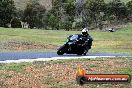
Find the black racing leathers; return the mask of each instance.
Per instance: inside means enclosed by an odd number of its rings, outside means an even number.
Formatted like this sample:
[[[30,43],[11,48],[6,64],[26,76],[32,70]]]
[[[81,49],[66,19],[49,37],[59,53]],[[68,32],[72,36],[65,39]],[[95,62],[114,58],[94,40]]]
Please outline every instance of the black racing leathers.
[[[87,35],[82,35],[82,39],[85,41],[84,45],[86,48],[87,49],[91,49],[93,39],[92,38],[89,34]]]

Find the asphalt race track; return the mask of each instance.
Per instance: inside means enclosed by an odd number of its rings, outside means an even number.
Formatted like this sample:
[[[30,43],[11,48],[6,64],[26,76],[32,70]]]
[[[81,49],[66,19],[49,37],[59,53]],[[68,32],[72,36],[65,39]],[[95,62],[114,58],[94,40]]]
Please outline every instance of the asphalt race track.
[[[57,55],[56,52],[0,52],[0,61],[13,60],[28,59],[26,60],[30,59],[45,58],[51,58],[56,57],[54,58],[59,57],[77,57],[75,58],[79,57],[78,58],[82,56],[74,55],[70,55],[72,54],[68,55],[67,54],[61,55]],[[117,54],[103,53],[89,53],[85,56],[89,57],[92,56],[98,56],[96,57],[100,56],[98,57],[103,56],[115,56],[119,57],[124,56],[131,56],[132,58],[132,54]]]

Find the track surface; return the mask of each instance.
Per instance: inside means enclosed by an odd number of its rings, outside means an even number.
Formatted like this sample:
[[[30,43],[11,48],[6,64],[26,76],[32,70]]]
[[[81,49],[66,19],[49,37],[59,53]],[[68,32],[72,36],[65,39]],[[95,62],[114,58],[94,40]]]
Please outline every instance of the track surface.
[[[1,52],[0,55],[0,61],[13,60],[28,59],[26,60],[31,59],[42,58],[46,58],[61,57],[79,57],[81,56],[73,55],[66,55],[66,54],[59,56],[55,53],[57,52]],[[131,56],[132,58],[132,54],[117,54],[103,53],[89,53],[85,56]]]

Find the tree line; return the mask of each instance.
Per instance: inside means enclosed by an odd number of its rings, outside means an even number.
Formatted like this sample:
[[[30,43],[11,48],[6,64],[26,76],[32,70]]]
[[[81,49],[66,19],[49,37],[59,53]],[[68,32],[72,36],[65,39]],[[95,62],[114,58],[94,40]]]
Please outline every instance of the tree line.
[[[16,9],[15,5],[13,0],[0,0],[0,27],[7,27],[9,23],[10,25],[11,23],[11,27],[16,28],[21,28],[22,26],[21,22],[27,23],[29,26],[29,28],[39,28],[56,30],[65,29],[65,30],[76,29],[85,28],[83,27],[96,28],[103,29],[103,27],[105,23],[110,24],[117,24],[131,22],[132,20],[132,0],[125,3],[119,0],[114,0],[107,2],[106,2],[103,0],[84,0],[84,2],[79,2],[79,0],[53,0],[52,3],[52,9],[51,9],[47,11],[45,7],[46,6],[41,5],[38,0],[30,0],[28,1],[25,9],[23,10]]]

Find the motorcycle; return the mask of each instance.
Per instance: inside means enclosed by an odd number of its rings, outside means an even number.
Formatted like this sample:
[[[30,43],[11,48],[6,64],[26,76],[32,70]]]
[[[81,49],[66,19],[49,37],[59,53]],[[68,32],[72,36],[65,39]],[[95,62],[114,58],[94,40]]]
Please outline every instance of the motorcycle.
[[[82,36],[78,34],[74,34],[76,35],[71,35],[67,38],[67,42],[62,46],[58,49],[57,54],[59,55],[63,55],[64,53],[69,54],[73,54],[82,55],[86,55],[88,51],[88,48],[87,50],[85,44],[84,46],[85,40],[83,40]]]

